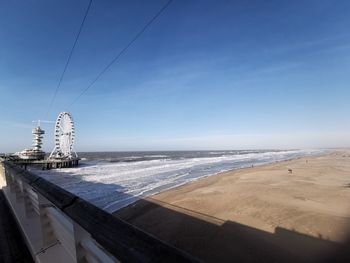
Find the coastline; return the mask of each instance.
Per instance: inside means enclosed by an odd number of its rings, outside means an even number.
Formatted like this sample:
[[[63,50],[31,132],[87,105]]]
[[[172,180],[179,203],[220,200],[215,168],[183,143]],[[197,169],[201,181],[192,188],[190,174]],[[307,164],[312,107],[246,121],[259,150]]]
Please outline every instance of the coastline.
[[[256,169],[263,168],[263,167],[275,165],[275,164],[287,162],[300,159],[302,158],[309,159],[318,157],[330,154],[330,152],[322,152],[324,153],[319,153],[312,155],[301,156],[283,160],[279,160],[262,164],[258,164],[250,166],[246,166],[237,168],[230,169],[225,171],[221,171],[216,173],[210,174],[197,178],[196,178],[191,181],[189,181],[180,185],[177,185],[155,193],[149,196],[146,196],[142,198],[145,199],[152,199],[153,196],[159,195],[165,192],[166,192],[177,189],[178,188],[184,187],[185,185],[194,183],[198,181],[204,180],[210,177],[221,176],[223,176],[228,173],[231,173],[239,171],[244,171],[248,169]],[[122,209],[128,208],[126,207],[131,206],[135,203],[132,203],[122,208],[119,208]],[[112,213],[116,213],[119,209],[118,209],[118,210]],[[135,201],[136,202],[140,200]]]
[[[324,150],[312,150],[259,150],[242,153],[238,151],[216,152],[163,152],[167,158],[158,158],[153,160],[149,160],[128,162],[120,161],[127,157],[137,156],[141,158],[148,156],[154,157],[156,155],[142,152],[128,153],[118,153],[110,154],[111,162],[102,160],[106,157],[105,153],[98,153],[89,155],[91,159],[101,160],[98,162],[94,161],[83,164],[79,167],[50,170],[35,170],[35,173],[47,180],[63,188],[108,212],[112,213],[135,202],[147,196],[151,196],[207,177],[215,176],[222,172],[240,169],[246,167],[259,166],[304,156],[313,156],[324,152]],[[160,156],[158,151],[156,156]]]
[[[213,261],[217,259],[228,262],[231,256],[239,254],[242,260],[249,260],[255,258],[254,252],[247,252],[246,249],[253,246],[256,253],[262,253],[268,257],[286,260],[291,257],[295,260],[300,260],[306,257],[315,258],[323,253],[330,252],[337,244],[341,244],[347,236],[347,229],[350,223],[350,167],[350,150],[338,150],[324,155],[302,157],[291,160],[225,172],[214,175],[173,188],[136,202],[114,213],[115,216],[119,217],[156,236],[207,261]],[[235,226],[236,231],[222,230],[228,224]],[[277,235],[282,230],[293,236],[289,238]],[[237,251],[227,244],[235,244],[242,252]],[[271,252],[271,246],[284,253]],[[294,235],[303,236],[302,241]],[[291,174],[287,169],[293,169]],[[221,233],[218,238],[216,233]]]

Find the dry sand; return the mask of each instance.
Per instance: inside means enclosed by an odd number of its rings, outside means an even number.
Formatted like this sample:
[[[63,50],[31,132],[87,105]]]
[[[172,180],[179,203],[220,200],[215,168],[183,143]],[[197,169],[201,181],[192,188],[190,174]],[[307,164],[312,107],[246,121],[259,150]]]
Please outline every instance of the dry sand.
[[[266,262],[327,261],[339,254],[340,249],[344,248],[350,222],[350,151],[333,151],[325,156],[302,158],[259,167],[232,171],[209,177],[147,198],[116,212],[116,216],[124,219],[159,238],[193,255],[206,262]],[[287,169],[293,169],[291,174]]]

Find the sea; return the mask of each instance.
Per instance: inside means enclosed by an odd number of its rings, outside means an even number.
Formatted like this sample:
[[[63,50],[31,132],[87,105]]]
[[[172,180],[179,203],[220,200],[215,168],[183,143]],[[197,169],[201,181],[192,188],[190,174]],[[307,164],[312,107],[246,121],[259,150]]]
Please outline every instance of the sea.
[[[320,155],[327,150],[231,150],[229,151],[196,151],[118,152],[83,152],[78,154],[81,159],[79,167],[58,169],[46,171],[36,170],[35,173],[74,194],[111,213],[131,204],[140,199],[181,185],[226,171],[268,164],[302,157]]]

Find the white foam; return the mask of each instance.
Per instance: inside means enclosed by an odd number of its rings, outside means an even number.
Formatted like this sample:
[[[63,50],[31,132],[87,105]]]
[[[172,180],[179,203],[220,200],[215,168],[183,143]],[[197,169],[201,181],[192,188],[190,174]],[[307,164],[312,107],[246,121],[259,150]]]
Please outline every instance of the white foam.
[[[113,212],[133,202],[142,197],[151,195],[170,188],[182,185],[189,182],[224,171],[279,161],[295,158],[301,156],[321,153],[321,151],[305,151],[297,150],[295,151],[267,152],[263,153],[234,154],[217,157],[170,159],[153,160],[134,162],[102,163],[94,163],[81,166],[82,167],[47,171],[37,171],[38,174],[52,182],[73,193],[87,200],[109,212]]]

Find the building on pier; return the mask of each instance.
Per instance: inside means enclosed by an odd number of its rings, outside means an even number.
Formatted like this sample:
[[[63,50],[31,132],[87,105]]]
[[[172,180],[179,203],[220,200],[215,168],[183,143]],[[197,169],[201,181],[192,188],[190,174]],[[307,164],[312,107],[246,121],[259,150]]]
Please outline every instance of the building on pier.
[[[24,149],[23,151],[14,153],[16,154],[13,155],[16,156],[20,159],[27,160],[34,160],[32,161],[39,160],[43,160],[45,157],[45,152],[42,151],[42,144],[43,136],[46,132],[38,125],[37,127],[32,130],[33,137],[33,141],[32,148],[30,149]]]

